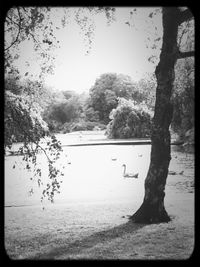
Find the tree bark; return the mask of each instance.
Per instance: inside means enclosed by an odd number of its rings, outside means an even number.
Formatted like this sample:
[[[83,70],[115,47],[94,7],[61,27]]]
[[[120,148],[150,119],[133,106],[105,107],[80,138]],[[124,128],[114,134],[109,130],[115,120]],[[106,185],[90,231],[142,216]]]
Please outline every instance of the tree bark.
[[[179,21],[178,19],[180,12],[177,8],[171,8],[163,8],[163,42],[160,57],[160,61],[156,68],[155,72],[157,80],[156,98],[155,111],[153,121],[151,140],[152,141],[151,154],[151,159],[149,168],[145,182],[145,194],[143,202],[140,208],[129,218],[133,221],[139,223],[152,223],[167,222],[171,220],[165,209],[164,202],[166,181],[168,173],[168,169],[171,158],[170,136],[169,127],[172,119],[173,111],[173,107],[171,101],[173,83],[175,75],[174,72],[174,67],[176,62],[178,49],[177,46],[177,37]]]

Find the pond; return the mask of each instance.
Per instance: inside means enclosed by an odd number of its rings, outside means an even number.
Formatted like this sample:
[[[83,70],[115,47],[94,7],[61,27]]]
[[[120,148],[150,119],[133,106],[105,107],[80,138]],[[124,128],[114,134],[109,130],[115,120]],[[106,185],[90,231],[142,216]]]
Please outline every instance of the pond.
[[[139,205],[142,201],[144,196],[144,181],[146,177],[149,166],[151,145],[147,144],[137,145],[139,144],[117,145],[113,145],[71,146],[63,146],[63,152],[61,158],[57,163],[57,167],[61,168],[64,174],[60,190],[60,194],[55,194],[55,203],[69,203],[103,201],[133,201]],[[25,164],[22,160],[22,156],[10,156],[5,158],[5,206],[41,205],[40,199],[42,195],[43,186],[39,188],[36,181],[31,181],[32,173],[24,169]],[[98,131],[94,132],[88,131],[82,132],[75,132],[67,134],[57,134],[56,137],[61,141],[62,145],[97,141],[106,141],[105,131]],[[39,154],[37,159],[42,170],[42,179],[45,185],[48,181],[47,162],[46,158],[43,154]],[[172,156],[181,158],[185,155],[180,146],[172,145]],[[126,172],[139,173],[138,179],[123,177],[123,164],[126,164]],[[173,160],[169,163],[174,169],[173,165],[178,166]],[[21,144],[16,144],[14,149],[18,148]],[[34,194],[28,192],[33,188]],[[47,200],[45,204],[49,203]]]
[[[55,199],[56,203],[64,202],[91,201],[118,200],[134,200],[141,204],[144,194],[144,181],[148,170],[150,159],[150,145],[108,145],[106,146],[100,145],[98,146],[64,147],[62,156],[57,164],[64,167],[60,194],[56,194]],[[36,205],[40,204],[40,200],[42,188],[39,188],[36,182],[30,180],[31,173],[23,169],[24,164],[21,156],[10,156],[5,158],[5,206],[14,205],[14,206],[27,205]],[[38,155],[41,168],[43,181],[47,181],[47,164],[45,156]],[[138,179],[123,177],[123,164],[126,164],[127,172],[139,173]],[[34,193],[31,195],[28,193],[33,186]]]

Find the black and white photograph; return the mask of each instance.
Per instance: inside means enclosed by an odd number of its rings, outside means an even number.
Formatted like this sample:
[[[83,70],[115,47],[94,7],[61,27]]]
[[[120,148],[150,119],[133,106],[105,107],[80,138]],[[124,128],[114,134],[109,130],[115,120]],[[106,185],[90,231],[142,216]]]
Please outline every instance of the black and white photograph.
[[[7,257],[11,260],[138,260],[186,260],[192,257],[195,246],[195,174],[195,116],[194,112],[195,90],[195,19],[191,7],[134,6],[13,6],[5,12],[4,25],[4,246]]]

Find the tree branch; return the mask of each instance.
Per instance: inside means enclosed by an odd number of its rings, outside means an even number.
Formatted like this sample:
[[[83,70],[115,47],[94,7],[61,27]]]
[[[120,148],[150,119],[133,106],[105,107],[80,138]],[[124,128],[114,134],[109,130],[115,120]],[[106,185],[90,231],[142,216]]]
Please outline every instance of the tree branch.
[[[183,11],[180,11],[179,17],[178,20],[179,25],[184,22],[192,19],[193,17],[193,16],[192,12],[188,9],[187,9]]]
[[[21,8],[26,12],[27,12],[26,8],[24,7]]]
[[[180,59],[194,56],[195,52],[193,51],[181,52],[179,51],[177,55],[177,59]]]
[[[14,22],[14,23],[18,25],[18,32],[17,36],[13,42],[12,41],[11,45],[6,48],[5,47],[5,51],[7,51],[9,49],[18,41],[21,29],[21,21],[22,21],[19,9],[17,8],[18,13],[19,17],[19,24],[18,24]]]
[[[8,18],[11,22],[12,23],[13,23],[19,27],[19,24],[16,22],[12,20],[12,17],[11,19],[8,15],[6,18],[6,21]]]

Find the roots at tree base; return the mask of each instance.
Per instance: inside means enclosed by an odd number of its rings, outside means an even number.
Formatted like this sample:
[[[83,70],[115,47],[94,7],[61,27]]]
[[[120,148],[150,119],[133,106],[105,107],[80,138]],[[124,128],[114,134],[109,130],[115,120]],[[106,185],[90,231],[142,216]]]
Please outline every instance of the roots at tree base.
[[[129,218],[132,222],[139,223],[149,223],[147,224],[156,223],[168,222],[171,220],[165,209],[164,205],[162,205],[162,209],[157,203],[155,204],[150,204],[146,201],[144,201],[140,208]]]

